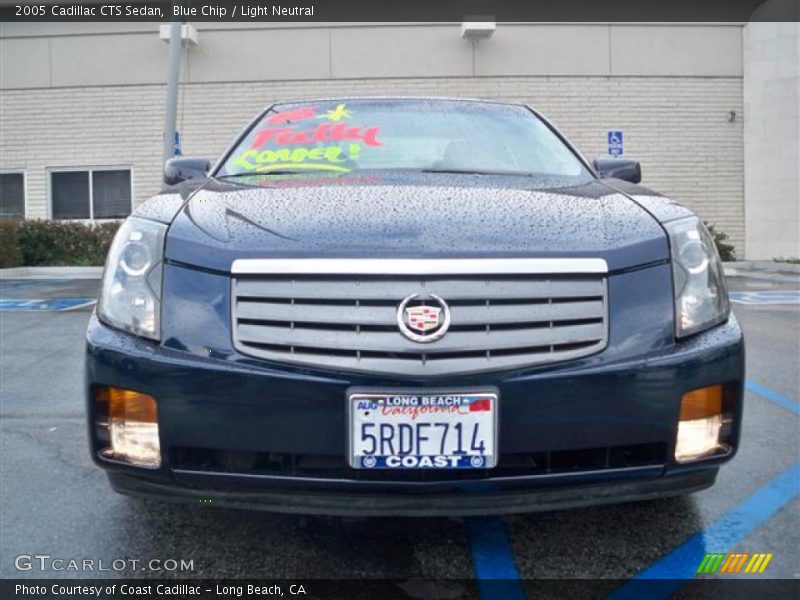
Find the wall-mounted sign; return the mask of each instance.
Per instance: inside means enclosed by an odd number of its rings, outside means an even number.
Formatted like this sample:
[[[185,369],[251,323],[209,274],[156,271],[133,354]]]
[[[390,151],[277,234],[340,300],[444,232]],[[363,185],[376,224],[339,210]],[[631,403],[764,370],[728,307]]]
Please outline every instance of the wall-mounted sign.
[[[608,146],[608,154],[612,156],[621,156],[623,153],[623,132],[620,130],[611,130],[607,132]]]

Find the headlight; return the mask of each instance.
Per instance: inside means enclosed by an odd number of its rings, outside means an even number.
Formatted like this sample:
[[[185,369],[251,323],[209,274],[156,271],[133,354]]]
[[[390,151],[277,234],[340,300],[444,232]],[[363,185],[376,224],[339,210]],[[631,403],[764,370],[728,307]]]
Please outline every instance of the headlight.
[[[160,301],[164,239],[167,227],[160,223],[134,217],[130,217],[125,221],[116,234],[107,258],[98,307],[98,318],[110,325],[155,340],[160,338]]]
[[[665,224],[670,237],[675,298],[676,326],[676,337],[683,337],[696,333],[727,320],[729,313],[729,301],[721,262],[712,238],[700,220],[692,217]]]

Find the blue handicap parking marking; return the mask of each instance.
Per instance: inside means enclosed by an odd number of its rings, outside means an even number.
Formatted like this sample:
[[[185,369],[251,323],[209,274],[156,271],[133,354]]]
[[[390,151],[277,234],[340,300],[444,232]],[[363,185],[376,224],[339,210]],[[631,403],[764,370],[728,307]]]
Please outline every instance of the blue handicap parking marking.
[[[0,311],[12,312],[35,311],[66,311],[78,308],[92,306],[97,300],[90,298],[71,298],[63,299],[0,299]]]
[[[687,581],[694,578],[703,556],[709,552],[725,552],[773,516],[778,511],[800,495],[800,463],[795,463],[792,467],[779,474],[709,526],[695,534],[673,551],[637,575],[630,581],[608,596],[606,600],[631,600],[643,597],[654,598],[669,598]],[[646,580],[662,580],[662,585],[657,588],[646,584]]]
[[[66,282],[71,280],[59,279],[37,279],[27,280],[5,279],[0,279],[0,286],[5,286],[14,288],[21,287],[25,287],[33,285],[52,285]]]
[[[794,401],[782,394],[753,380],[748,379],[745,384],[745,387],[748,391],[768,400],[781,407],[800,416],[800,402]]]
[[[731,302],[747,305],[769,305],[792,304],[800,304],[800,290],[775,290],[771,291],[745,292],[732,292],[729,294]]]
[[[524,600],[525,594],[507,535],[505,524],[500,517],[475,517],[467,520],[468,533],[475,574],[478,582],[480,600]]]

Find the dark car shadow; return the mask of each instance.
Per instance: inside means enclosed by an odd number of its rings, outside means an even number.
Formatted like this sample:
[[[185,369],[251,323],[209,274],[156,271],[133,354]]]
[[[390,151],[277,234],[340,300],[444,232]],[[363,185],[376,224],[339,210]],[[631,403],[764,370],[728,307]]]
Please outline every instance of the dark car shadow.
[[[128,573],[132,576],[216,577],[252,577],[256,576],[340,578],[471,577],[471,566],[466,532],[460,520],[445,518],[351,518],[280,514],[245,510],[187,505],[131,498],[124,498],[131,517],[131,534],[141,538],[137,544],[141,551],[157,556],[169,549],[174,558],[194,559],[194,573]]]
[[[149,556],[193,560],[193,569],[188,572],[132,572],[119,574],[138,577],[203,577],[226,578],[263,577],[288,578],[471,578],[473,574],[468,535],[463,518],[348,518],[278,514],[256,511],[177,504],[124,497],[128,527],[122,526],[119,534],[137,537],[137,549]],[[504,517],[510,542],[520,575],[527,578],[540,577],[622,578],[632,575],[659,558],[666,549],[677,545],[701,528],[701,519],[692,497],[685,497]]]

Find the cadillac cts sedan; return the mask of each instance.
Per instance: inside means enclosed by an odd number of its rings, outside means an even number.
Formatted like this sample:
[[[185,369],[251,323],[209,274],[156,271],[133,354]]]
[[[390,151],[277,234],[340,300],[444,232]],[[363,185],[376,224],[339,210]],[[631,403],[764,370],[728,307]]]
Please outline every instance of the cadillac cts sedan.
[[[164,191],[140,206],[121,226],[108,255],[99,303],[87,330],[87,399],[91,454],[119,493],[290,512],[365,515],[455,515],[521,512],[685,494],[711,486],[719,469],[737,450],[742,413],[744,354],[742,333],[730,309],[720,260],[705,225],[686,208],[639,185],[640,164],[616,158],[588,162],[547,119],[524,105],[455,99],[345,98],[282,103],[266,108],[216,161],[181,158],[166,163]]]

